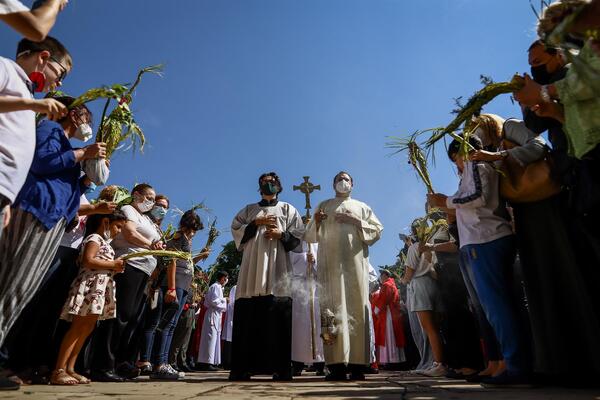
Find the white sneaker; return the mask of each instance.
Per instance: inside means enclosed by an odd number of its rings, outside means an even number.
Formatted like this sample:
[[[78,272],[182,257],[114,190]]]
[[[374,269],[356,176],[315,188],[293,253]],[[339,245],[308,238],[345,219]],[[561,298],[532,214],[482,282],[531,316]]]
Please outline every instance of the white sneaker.
[[[182,379],[186,377],[185,372],[181,371],[176,371],[170,364],[166,364],[166,368],[173,374],[177,374],[179,378],[180,379]]]
[[[431,377],[444,377],[447,373],[447,367],[444,365],[440,363],[434,362],[433,366],[420,374]]]

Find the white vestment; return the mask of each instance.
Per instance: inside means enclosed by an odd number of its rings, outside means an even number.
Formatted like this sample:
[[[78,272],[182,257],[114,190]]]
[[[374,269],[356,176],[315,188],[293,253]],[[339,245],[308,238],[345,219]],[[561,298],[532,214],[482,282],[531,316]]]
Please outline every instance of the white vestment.
[[[369,269],[368,248],[380,238],[383,227],[373,212],[365,203],[349,198],[337,197],[320,203],[317,209],[323,209],[327,216],[317,229],[315,218],[308,224],[305,240],[311,243],[319,243],[318,253],[319,267],[317,275],[320,289],[319,299],[322,319],[325,324],[322,332],[334,338],[329,344],[323,344],[326,364],[348,364],[367,365],[371,363],[372,357],[369,291]],[[359,226],[337,222],[335,214],[348,212],[361,221]]]
[[[235,305],[236,287],[238,286],[234,286],[230,289],[225,319],[222,336],[223,340],[230,342],[232,341],[233,329],[234,305]]]
[[[222,313],[226,311],[227,307],[227,302],[223,295],[223,288],[218,282],[211,285],[205,296],[204,305],[207,309],[204,317],[201,335],[198,362],[214,365],[219,365],[221,362],[221,333]]]
[[[310,365],[316,362],[324,362],[322,341],[320,337],[321,331],[320,315],[318,297],[318,291],[316,287],[317,259],[318,245],[302,242],[302,253],[289,253],[292,265],[292,360]],[[309,265],[307,255],[309,248],[316,261],[313,265]]]
[[[369,307],[369,323],[370,327],[369,331],[370,335],[370,340],[369,344],[370,348],[370,363],[376,362],[376,347],[375,342],[374,321],[372,313],[372,309],[373,308]],[[369,263],[368,277],[369,281],[369,289],[370,293],[377,291],[379,286],[379,277],[377,272],[373,266]]]

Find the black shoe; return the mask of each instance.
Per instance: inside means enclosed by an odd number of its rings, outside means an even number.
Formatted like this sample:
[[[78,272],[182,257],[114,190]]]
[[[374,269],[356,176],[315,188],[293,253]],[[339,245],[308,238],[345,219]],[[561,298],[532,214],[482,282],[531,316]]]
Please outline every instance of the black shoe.
[[[0,377],[0,391],[17,390],[20,388],[20,384],[6,377]]]
[[[375,368],[374,368],[372,366],[366,367],[364,374],[379,374],[379,369]]]
[[[273,381],[292,381],[293,379],[293,375],[291,371],[290,369],[290,371],[282,372],[273,374]]]
[[[182,372],[182,371],[177,364],[170,364],[172,369],[177,372]]]
[[[193,372],[192,368],[186,363],[187,364],[178,364],[177,367],[178,370],[184,372],[188,373],[189,372]]]
[[[364,373],[355,371],[350,374],[349,380],[358,381],[362,381],[366,380],[365,374]]]
[[[331,372],[325,376],[325,380],[328,381],[347,381],[348,379],[346,373],[342,372]]]
[[[151,364],[147,364],[140,367],[139,366],[140,371],[140,375],[144,376],[148,376],[153,372],[153,368]]]
[[[196,366],[195,371],[206,372],[216,372],[221,370],[213,365],[204,363],[196,363]]]
[[[120,364],[116,369],[116,373],[123,378],[126,379],[130,380],[135,379],[140,376],[141,372],[140,368],[138,368],[134,366],[127,362]]]
[[[533,386],[530,376],[525,374],[512,374],[508,372],[510,371],[506,371],[495,377],[488,377],[482,380],[481,385],[486,388],[532,388]]]
[[[125,379],[120,376],[113,371],[111,370],[107,370],[109,371],[93,371],[91,374],[91,380],[95,382],[123,382]]]
[[[251,374],[250,374],[246,372],[237,372],[231,371],[228,377],[229,381],[250,381],[251,379]]]

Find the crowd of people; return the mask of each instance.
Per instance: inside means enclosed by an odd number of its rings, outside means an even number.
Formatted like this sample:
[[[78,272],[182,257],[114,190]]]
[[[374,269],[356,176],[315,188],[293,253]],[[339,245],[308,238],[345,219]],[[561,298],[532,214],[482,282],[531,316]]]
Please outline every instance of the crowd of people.
[[[458,171],[460,182],[455,194],[430,193],[425,200],[428,216],[414,220],[398,262],[404,272],[383,268],[378,273],[369,263],[369,247],[378,241],[384,228],[370,206],[351,197],[355,181],[345,170],[332,177],[333,197],[319,203],[313,216],[303,216],[290,204],[279,199],[284,187],[276,172],[263,173],[257,181],[261,198],[238,211],[231,224],[231,234],[242,259],[235,277],[222,270],[214,271],[209,289],[197,296],[195,265],[210,256],[210,247],[192,255],[192,239],[205,226],[195,207],[183,213],[175,232],[167,235],[162,225],[170,206],[169,199],[144,182],[132,188],[126,201],[116,201],[123,189],[111,184],[95,194],[96,184],[82,169],[82,161],[106,158],[106,144],[99,142],[75,148],[71,141],[87,142],[92,136],[92,112],[66,95],[36,99],[33,93],[55,91],[74,65],[69,50],[48,33],[67,0],[43,0],[31,11],[16,0],[0,0],[0,19],[25,36],[17,45],[15,60],[0,57],[0,334],[2,369],[0,389],[18,389],[22,382],[68,385],[131,380],[145,374],[156,380],[180,380],[187,372],[229,370],[230,381],[248,381],[255,375],[271,375],[275,381],[287,381],[309,369],[331,381],[361,380],[380,368],[405,369],[424,376],[463,379],[490,387],[527,386],[547,380],[568,384],[595,382],[600,374],[600,298],[600,238],[596,222],[600,222],[600,84],[600,1],[564,0],[547,5],[537,26],[540,37],[528,49],[531,72],[514,96],[523,108],[523,118],[505,118],[489,113],[476,114],[448,147],[448,158]],[[574,19],[566,35],[570,46],[549,46],[547,38],[568,15]],[[549,143],[540,135],[547,131]]]

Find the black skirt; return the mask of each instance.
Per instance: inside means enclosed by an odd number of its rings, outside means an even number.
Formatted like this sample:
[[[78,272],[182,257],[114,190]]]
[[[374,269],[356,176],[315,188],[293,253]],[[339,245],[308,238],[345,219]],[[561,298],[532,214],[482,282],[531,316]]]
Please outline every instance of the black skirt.
[[[538,202],[513,205],[515,222],[533,340],[536,372],[552,375],[560,374],[565,375],[600,372],[600,324],[594,309],[594,293],[590,292],[585,271],[586,255],[575,251],[572,243],[578,239],[570,235],[563,219],[564,215],[559,196]]]
[[[237,299],[234,308],[233,332],[232,341],[231,368],[232,374],[274,374],[289,375],[291,370],[292,313],[292,299],[288,297],[276,297],[271,295]]]

